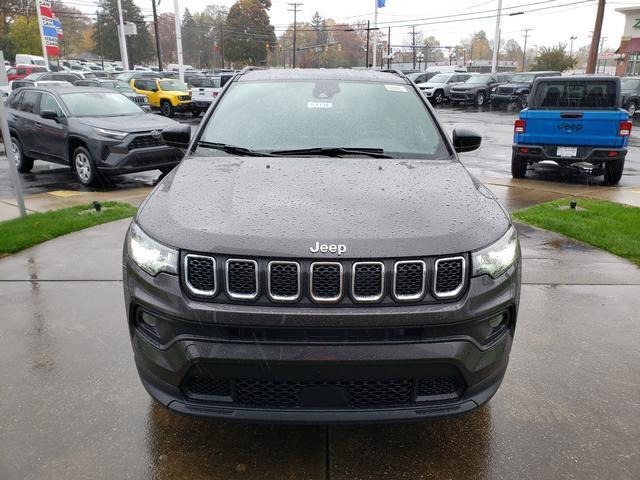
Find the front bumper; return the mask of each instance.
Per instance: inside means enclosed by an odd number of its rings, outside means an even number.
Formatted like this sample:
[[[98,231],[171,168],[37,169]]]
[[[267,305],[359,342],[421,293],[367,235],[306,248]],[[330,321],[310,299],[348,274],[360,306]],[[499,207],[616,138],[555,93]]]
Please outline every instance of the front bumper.
[[[178,277],[166,274],[150,277],[129,260],[125,252],[123,272],[128,322],[136,365],[142,382],[151,396],[174,411],[200,416],[256,422],[324,423],[400,421],[464,414],[487,402],[497,390],[505,373],[515,330],[520,289],[520,265],[514,266],[498,279],[481,277],[471,279],[467,293],[455,302],[390,307],[370,306],[339,308],[241,305],[198,302],[183,295]],[[489,327],[489,320],[501,314],[504,320],[498,331]],[[153,315],[155,325],[150,328],[142,319],[142,312]],[[367,337],[366,329],[392,333]],[[386,398],[404,389],[401,397]],[[359,405],[354,403],[354,395],[360,395]],[[192,388],[196,381],[205,388]],[[368,402],[367,395],[376,397]]]
[[[101,173],[109,175],[117,175],[158,169],[176,166],[182,159],[184,152],[177,148],[167,146],[158,141],[152,139],[150,132],[128,135],[123,142],[111,141],[96,142],[93,153],[96,160],[96,167]]]
[[[453,101],[471,102],[474,101],[475,97],[475,92],[457,92],[452,90],[450,93],[450,100]]]
[[[623,159],[627,156],[627,148],[614,148],[582,146],[576,146],[578,154],[574,157],[563,157],[557,155],[557,151],[558,145],[513,144],[511,149],[515,155],[528,160],[533,163],[544,161],[553,161],[561,165],[569,165],[579,162],[598,164],[609,161]],[[615,152],[615,155],[610,155],[610,152]]]
[[[174,104],[174,109],[178,112],[191,112],[195,110],[195,106],[192,101],[179,101],[175,106]]]
[[[491,98],[492,102],[497,103],[512,103],[516,102],[521,98],[521,94],[505,94],[493,93],[495,94],[491,94]]]

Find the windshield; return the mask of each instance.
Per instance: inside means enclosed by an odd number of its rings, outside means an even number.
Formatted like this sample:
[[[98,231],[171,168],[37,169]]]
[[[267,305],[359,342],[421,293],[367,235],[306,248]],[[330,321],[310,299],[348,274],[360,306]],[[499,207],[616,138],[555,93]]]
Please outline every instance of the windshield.
[[[37,65],[46,66],[45,60],[43,59],[32,59],[32,63]]]
[[[164,80],[159,82],[160,89],[166,91],[184,91],[189,90],[185,83],[175,80]]]
[[[200,141],[243,147],[260,152],[331,147],[382,149],[385,154],[407,158],[449,158],[440,133],[427,109],[412,89],[402,84],[385,85],[381,83],[325,80],[321,81],[241,82],[235,85],[222,98],[211,119],[206,125]]]
[[[449,74],[438,74],[434,76],[428,81],[431,83],[446,83],[449,79],[452,76]]]
[[[120,94],[104,91],[106,92],[88,92],[63,94],[61,96],[72,116],[77,117],[125,116],[142,113],[142,111],[136,104]]]
[[[510,82],[513,83],[529,83],[533,82],[535,78],[535,74],[516,74],[511,77]]]
[[[640,79],[630,78],[622,78],[621,81],[621,88],[625,90],[637,90],[640,86]]]
[[[481,74],[479,75],[473,75],[467,79],[465,83],[476,84],[484,84],[488,82],[492,75],[488,74]]]

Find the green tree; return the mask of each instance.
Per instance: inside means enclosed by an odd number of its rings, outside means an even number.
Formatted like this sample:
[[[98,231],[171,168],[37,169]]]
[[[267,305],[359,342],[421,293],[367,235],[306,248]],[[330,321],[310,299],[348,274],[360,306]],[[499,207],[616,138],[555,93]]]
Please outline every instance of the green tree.
[[[127,48],[130,66],[156,59],[155,49],[151,41],[150,35],[139,7],[131,0],[122,0],[123,18],[125,22],[132,22],[136,24],[138,34],[127,37]],[[99,0],[99,16],[102,50],[106,59],[120,59],[120,53],[117,27],[119,20],[117,5],[117,0]],[[93,35],[95,46],[94,52],[99,54],[97,28]]]
[[[560,43],[551,47],[541,47],[537,56],[531,64],[530,66],[530,70],[535,71],[558,71],[562,72],[572,68],[577,64],[577,59],[568,55],[566,51],[566,43]]]
[[[201,47],[203,44],[201,36],[202,32],[198,31],[196,23],[188,8],[185,8],[181,21],[182,44],[183,48],[184,62],[198,68],[200,63],[199,54]]]
[[[21,16],[15,19],[11,26],[9,34],[12,47],[16,53],[38,55],[42,55],[42,44],[36,16],[29,18]]]
[[[267,11],[271,6],[271,0],[238,0],[230,8],[224,26],[224,46],[225,58],[238,64],[262,64],[266,62],[269,49],[276,44],[276,39],[273,26],[271,25]]]

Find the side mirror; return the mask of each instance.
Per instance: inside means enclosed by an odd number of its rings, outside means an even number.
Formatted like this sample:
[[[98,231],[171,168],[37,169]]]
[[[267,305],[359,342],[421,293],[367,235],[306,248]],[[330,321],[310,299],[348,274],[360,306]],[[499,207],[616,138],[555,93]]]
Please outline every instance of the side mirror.
[[[452,137],[454,147],[456,152],[461,153],[473,151],[479,148],[481,144],[481,135],[476,132],[472,130],[464,129],[454,129]]]
[[[54,121],[58,122],[59,120],[58,114],[55,111],[51,110],[44,110],[40,112],[40,114],[41,118],[46,119],[54,120]]]
[[[191,134],[191,129],[189,125],[183,125],[179,125],[168,127],[163,130],[161,134],[161,138],[166,145],[175,147],[180,148],[186,148],[189,146]]]

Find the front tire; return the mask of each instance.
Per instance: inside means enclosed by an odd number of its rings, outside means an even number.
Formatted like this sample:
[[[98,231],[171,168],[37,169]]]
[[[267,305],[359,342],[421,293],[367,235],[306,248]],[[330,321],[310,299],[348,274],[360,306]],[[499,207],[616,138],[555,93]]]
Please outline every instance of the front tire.
[[[79,147],[74,150],[72,161],[72,168],[76,176],[81,183],[86,186],[94,186],[98,184],[99,180],[99,175],[95,166],[91,153],[84,147]]]
[[[164,117],[173,118],[175,114],[175,110],[171,103],[169,101],[165,100],[161,102],[160,110]]]
[[[528,95],[526,94],[521,94],[521,95],[518,101],[518,105],[521,110],[527,108],[528,106]]]
[[[605,185],[616,185],[620,181],[623,171],[624,167],[625,159],[619,159],[615,160],[612,160],[605,163],[604,180]]]
[[[16,165],[18,172],[23,173],[29,173],[33,167],[34,159],[27,157],[24,153],[22,145],[18,138],[14,136],[11,136],[11,144],[15,159]]]
[[[476,106],[480,107],[484,105],[486,100],[485,93],[481,91],[476,94],[475,101]]]
[[[527,170],[528,162],[527,160],[515,154],[512,154],[511,167],[512,177],[520,179],[525,178]]]
[[[433,97],[435,105],[436,104],[442,104],[444,100],[444,94],[442,90],[438,90],[434,93]]]

